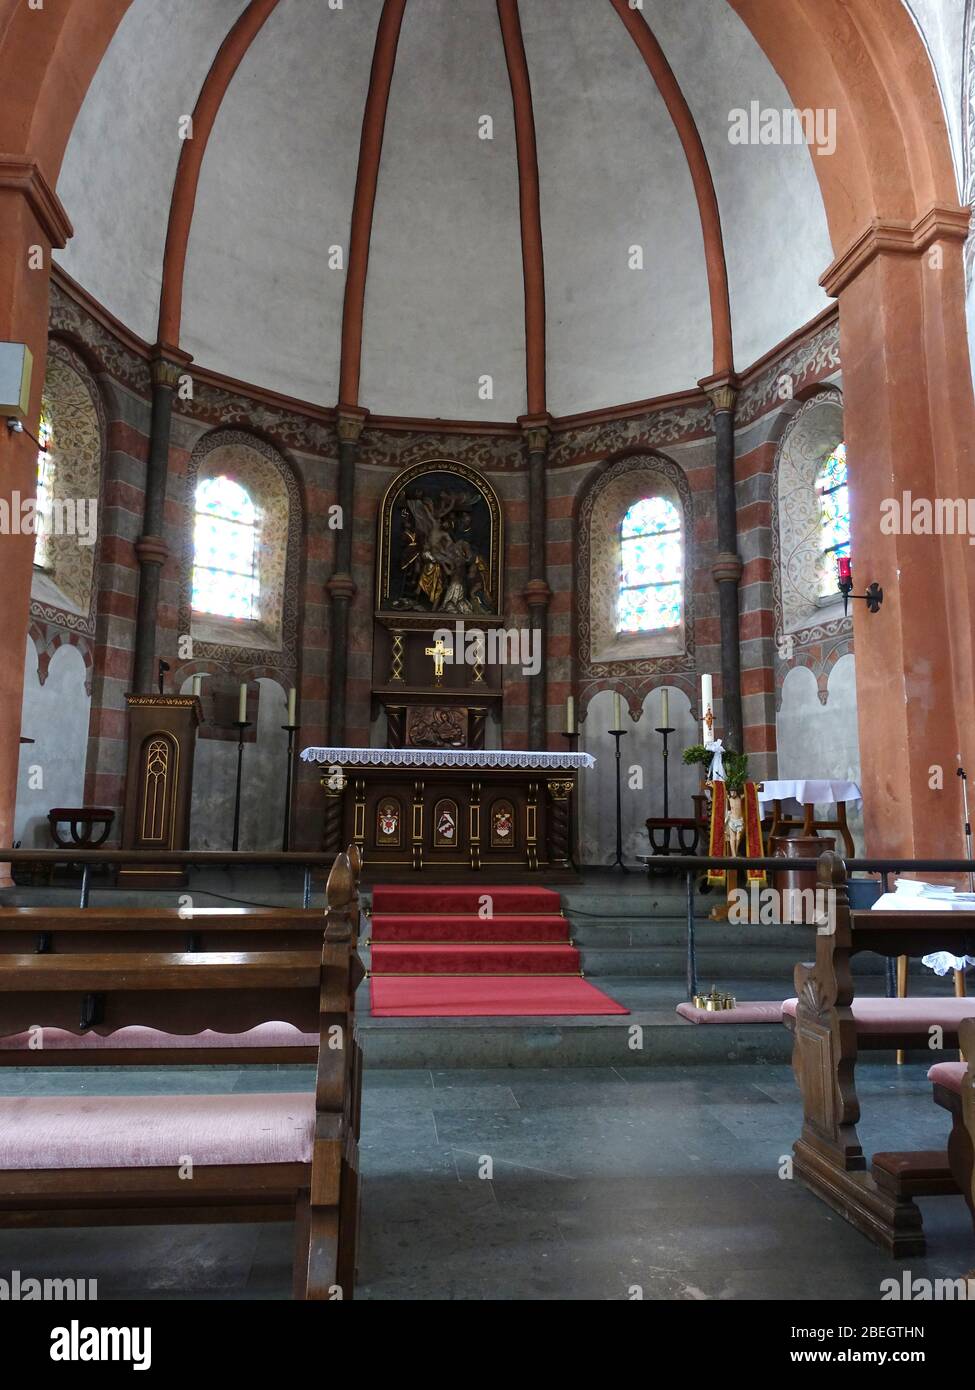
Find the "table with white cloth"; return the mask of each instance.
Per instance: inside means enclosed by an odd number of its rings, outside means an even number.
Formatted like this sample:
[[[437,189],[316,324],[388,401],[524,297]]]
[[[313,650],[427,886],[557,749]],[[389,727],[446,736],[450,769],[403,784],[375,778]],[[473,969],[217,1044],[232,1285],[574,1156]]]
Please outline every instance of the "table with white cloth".
[[[836,779],[793,779],[789,780],[766,780],[758,785],[758,801],[765,808],[771,803],[771,819],[768,829],[768,838],[797,828],[802,836],[815,836],[820,830],[837,830],[842,837],[847,857],[854,857],[855,847],[847,822],[847,804],[862,804],[861,788],[853,781]],[[791,800],[798,802],[803,808],[802,818],[787,815],[783,810],[783,803]],[[816,816],[816,805],[836,806],[836,814],[834,819],[821,819]]]

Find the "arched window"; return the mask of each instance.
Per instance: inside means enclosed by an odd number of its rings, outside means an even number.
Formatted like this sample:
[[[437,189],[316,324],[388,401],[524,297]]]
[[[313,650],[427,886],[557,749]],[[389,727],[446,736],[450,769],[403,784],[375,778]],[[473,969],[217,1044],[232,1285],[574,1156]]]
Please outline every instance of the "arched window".
[[[42,408],[39,430],[39,449],[37,467],[34,566],[46,571],[52,568],[52,557],[50,544],[53,488],[53,431],[48,412]]]
[[[820,504],[820,535],[823,560],[820,591],[823,596],[835,595],[837,587],[836,561],[839,556],[849,557],[850,551],[850,521],[846,453],[846,444],[840,441],[821,463],[816,478],[816,489]]]
[[[192,588],[192,606],[197,611],[235,619],[254,619],[258,614],[259,580],[257,566],[257,511],[250,495],[241,485],[224,475],[204,479],[197,486],[195,497],[194,557]]]
[[[681,621],[683,554],[681,518],[677,507],[664,496],[642,498],[629,507],[622,520],[620,532],[620,572],[617,606],[617,633],[651,632],[678,627]]]

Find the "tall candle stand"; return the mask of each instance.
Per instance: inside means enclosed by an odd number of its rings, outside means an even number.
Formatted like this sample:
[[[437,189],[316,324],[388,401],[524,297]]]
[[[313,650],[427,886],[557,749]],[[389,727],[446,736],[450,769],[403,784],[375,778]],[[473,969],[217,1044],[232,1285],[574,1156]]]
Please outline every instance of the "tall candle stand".
[[[659,727],[654,730],[661,735],[663,740],[662,752],[663,766],[663,815],[666,819],[669,815],[669,774],[668,767],[669,751],[668,746],[669,736],[676,731],[676,727]],[[668,828],[667,837],[668,847],[670,837]]]
[[[568,858],[570,866],[575,870],[574,848],[576,840],[575,828],[576,810],[576,797],[573,797],[570,812],[570,846]],[[569,753],[576,753],[579,733],[578,724],[574,730],[563,730],[562,736],[567,742]]]
[[[290,848],[294,760],[294,750],[295,734],[300,726],[293,723],[280,727],[288,733],[287,762],[286,793],[282,847],[282,852],[288,852]]]
[[[628,730],[609,730],[610,735],[615,739],[616,777],[616,853],[614,863],[608,867],[619,867],[625,874],[630,871],[623,861],[622,844],[622,810],[621,793],[622,777],[620,740],[627,734]]]
[[[236,852],[239,847],[240,818],[242,779],[242,759],[245,730],[252,726],[250,722],[237,720],[235,724],[238,730],[238,745],[233,836],[232,850]]]
[[[568,751],[573,752],[577,751],[577,744],[579,733],[578,727],[571,731],[567,730],[563,731],[562,737],[566,739],[568,743]]]

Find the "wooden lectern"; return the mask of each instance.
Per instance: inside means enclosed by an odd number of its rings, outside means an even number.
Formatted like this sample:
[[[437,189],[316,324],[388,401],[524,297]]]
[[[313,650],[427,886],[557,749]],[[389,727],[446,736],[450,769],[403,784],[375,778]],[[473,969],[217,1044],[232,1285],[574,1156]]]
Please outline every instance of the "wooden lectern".
[[[127,850],[168,851],[188,849],[193,766],[197,731],[202,719],[202,706],[198,696],[169,694],[127,694],[129,740],[123,819],[122,848]],[[149,889],[183,887],[187,883],[185,869],[178,865],[153,865],[123,864],[118,875],[119,886]]]

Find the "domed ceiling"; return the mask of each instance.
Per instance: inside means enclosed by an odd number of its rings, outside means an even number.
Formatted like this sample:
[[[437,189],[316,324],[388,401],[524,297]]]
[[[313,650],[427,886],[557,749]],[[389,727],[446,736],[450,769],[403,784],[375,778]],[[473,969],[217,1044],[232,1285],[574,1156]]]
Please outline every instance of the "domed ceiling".
[[[382,147],[366,284],[359,404],[378,414],[510,421],[526,412],[525,313],[518,170],[512,95],[496,0],[408,0],[398,43]],[[546,312],[548,409],[559,416],[685,390],[712,372],[711,322],[701,222],[687,159],[649,69],[610,0],[519,0],[537,144]],[[279,0],[247,52],[222,101],[203,161],[187,255],[180,344],[201,366],[317,404],[336,404],[349,238],[363,118],[382,0]],[[134,0],[95,77],[70,142],[58,187],[77,234],[57,260],[103,305],[146,341],[155,342],[166,230],[180,147],[180,121],[190,114],[221,43],[247,5],[241,0]],[[642,11],[677,77],[703,142],[721,213],[737,368],[744,368],[825,307],[817,281],[832,255],[810,150],[802,146],[732,145],[728,112],[753,103],[782,110],[792,104],[776,73],[726,0],[644,0]],[[629,268],[633,246],[643,247],[644,269]],[[482,400],[482,377],[493,379],[493,398]]]

